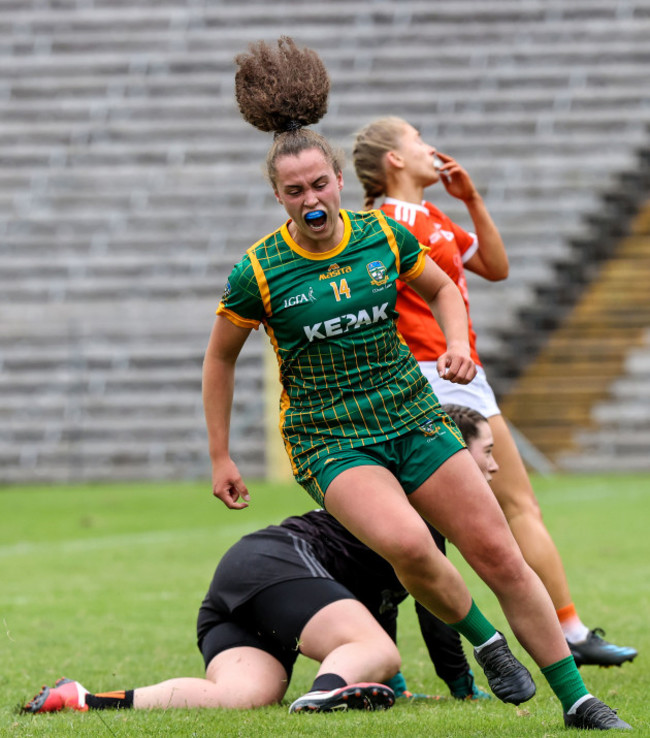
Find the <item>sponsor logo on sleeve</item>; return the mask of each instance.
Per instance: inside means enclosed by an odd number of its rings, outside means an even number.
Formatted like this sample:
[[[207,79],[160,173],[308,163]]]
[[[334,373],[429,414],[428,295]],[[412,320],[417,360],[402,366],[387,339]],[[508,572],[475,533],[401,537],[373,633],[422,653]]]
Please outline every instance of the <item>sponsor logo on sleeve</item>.
[[[223,292],[222,299],[222,300],[225,304],[231,293],[231,285],[229,281],[227,281]]]

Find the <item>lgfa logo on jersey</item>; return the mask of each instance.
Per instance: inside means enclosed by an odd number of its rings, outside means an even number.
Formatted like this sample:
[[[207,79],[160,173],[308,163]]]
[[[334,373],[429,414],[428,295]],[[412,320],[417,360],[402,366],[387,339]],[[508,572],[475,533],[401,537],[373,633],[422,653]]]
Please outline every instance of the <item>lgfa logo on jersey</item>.
[[[376,286],[381,286],[388,282],[389,276],[386,268],[381,261],[377,260],[367,264],[367,270],[371,278],[371,283]]]
[[[283,307],[288,308],[292,307],[308,302],[315,302],[316,298],[314,294],[313,287],[310,287],[307,294],[301,293],[297,295],[292,296],[288,298],[285,298]]]

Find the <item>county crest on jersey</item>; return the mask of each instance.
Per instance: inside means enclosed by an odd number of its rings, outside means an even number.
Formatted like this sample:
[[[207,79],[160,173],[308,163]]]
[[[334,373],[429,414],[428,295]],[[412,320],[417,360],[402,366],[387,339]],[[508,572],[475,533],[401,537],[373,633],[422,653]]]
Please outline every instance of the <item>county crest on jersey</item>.
[[[287,223],[252,246],[232,271],[217,312],[241,327],[255,328],[263,324],[277,356],[282,387],[280,404],[282,432],[298,478],[307,471],[310,461],[332,451],[388,440],[418,426],[430,411],[439,407],[435,396],[396,328],[397,278],[408,281],[420,275],[424,268],[426,250],[406,228],[376,211],[360,213],[341,210],[345,233],[339,245],[327,252],[313,253],[302,249],[290,236]]]

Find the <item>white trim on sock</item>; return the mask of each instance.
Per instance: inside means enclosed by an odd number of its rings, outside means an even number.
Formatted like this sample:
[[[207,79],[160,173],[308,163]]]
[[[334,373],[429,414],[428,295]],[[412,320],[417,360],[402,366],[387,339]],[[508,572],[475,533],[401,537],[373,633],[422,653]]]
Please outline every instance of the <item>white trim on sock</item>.
[[[499,640],[503,639],[502,634],[497,631],[494,635],[485,642],[479,646],[475,647],[475,650],[478,654],[486,646]]]
[[[565,623],[561,623],[563,633],[567,641],[574,644],[583,642],[588,638],[590,631],[588,627],[581,622],[578,617],[577,621],[570,621]]]
[[[567,712],[567,714],[572,715],[576,713],[578,708],[582,704],[586,701],[595,697],[589,693],[588,694],[578,699],[571,707]]]

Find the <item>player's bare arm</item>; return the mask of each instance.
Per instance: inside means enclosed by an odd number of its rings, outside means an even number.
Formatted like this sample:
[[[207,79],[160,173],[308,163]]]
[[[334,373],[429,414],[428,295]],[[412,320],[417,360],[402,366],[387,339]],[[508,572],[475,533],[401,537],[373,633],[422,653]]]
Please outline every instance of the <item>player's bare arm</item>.
[[[440,180],[450,195],[463,201],[472,220],[479,247],[476,253],[464,264],[465,268],[490,281],[499,281],[507,278],[509,271],[509,263],[504,243],[482,197],[476,188],[468,172],[450,156],[438,151],[436,155],[441,163],[439,167]]]
[[[231,509],[241,509],[248,506],[249,494],[235,463],[230,459],[229,448],[229,431],[234,389],[235,365],[238,356],[251,330],[237,326],[226,317],[218,316],[213,326],[203,364],[203,400],[212,469],[212,482],[213,494]]]
[[[468,384],[476,374],[476,368],[470,356],[469,335],[467,313],[460,293],[456,285],[436,263],[427,258],[425,268],[420,276],[408,283],[429,305],[446,338],[447,351],[438,358],[438,371],[441,377],[455,383]]]

